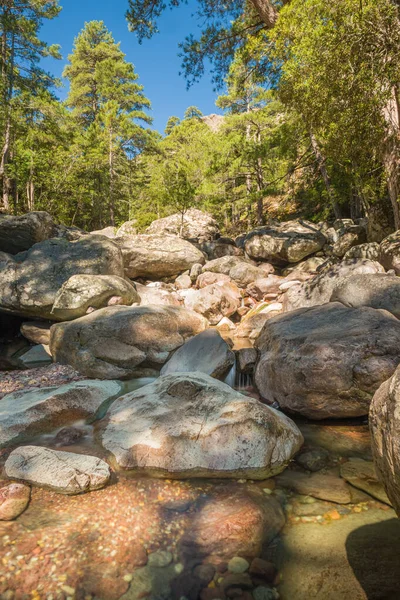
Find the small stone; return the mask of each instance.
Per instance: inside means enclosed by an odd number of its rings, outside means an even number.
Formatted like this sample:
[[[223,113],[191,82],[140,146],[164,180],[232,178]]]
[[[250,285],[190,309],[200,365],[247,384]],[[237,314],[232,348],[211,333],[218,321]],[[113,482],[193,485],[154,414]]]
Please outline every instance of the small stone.
[[[133,576],[132,574],[128,574],[123,576],[123,580],[128,583],[132,582]]]
[[[30,499],[30,487],[23,484],[14,483],[0,488],[0,521],[3,520],[8,521],[17,518],[26,508]]]
[[[222,590],[226,593],[229,589],[233,587],[233,588],[238,587],[244,590],[252,589],[253,586],[251,578],[247,573],[229,573],[223,580],[221,584]]]
[[[148,567],[166,567],[171,564],[172,560],[173,560],[173,556],[171,552],[162,550],[149,554],[148,559]]]
[[[258,586],[253,592],[253,596],[254,600],[278,600],[279,598],[279,594],[275,589],[264,586]]]
[[[271,583],[274,581],[277,573],[277,569],[273,563],[262,559],[257,557],[253,559],[250,566],[249,573],[265,580],[266,582]]]
[[[216,571],[213,565],[209,564],[204,564],[206,565],[197,565],[194,569],[194,574],[206,585],[208,585],[213,579]]]
[[[304,451],[300,453],[296,456],[295,461],[304,468],[312,472],[316,472],[328,466],[329,460],[329,455],[328,451],[323,448],[313,448]]]
[[[61,588],[64,592],[71,596],[73,596],[75,593],[75,588],[73,588],[67,585],[62,585]]]
[[[232,573],[242,573],[246,572],[249,568],[250,565],[249,565],[248,561],[243,558],[239,557],[233,557],[228,563],[228,571]]]

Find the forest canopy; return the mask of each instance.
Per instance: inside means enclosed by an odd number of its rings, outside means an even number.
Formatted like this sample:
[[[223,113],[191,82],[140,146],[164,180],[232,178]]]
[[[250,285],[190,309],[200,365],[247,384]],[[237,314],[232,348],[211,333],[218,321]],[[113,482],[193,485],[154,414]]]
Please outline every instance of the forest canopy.
[[[400,27],[399,2],[392,0],[304,0],[198,1],[198,13],[204,25],[198,39],[189,31],[181,45],[182,71],[189,85],[196,83],[209,64],[219,94],[216,103],[223,115],[203,115],[196,106],[189,106],[184,115],[170,115],[162,135],[151,128],[151,103],[135,69],[103,21],[89,21],[77,35],[63,73],[70,87],[64,103],[57,98],[57,80],[42,68],[44,56],[61,59],[59,46],[49,46],[41,40],[42,23],[57,18],[61,9],[57,0],[8,0],[0,6],[0,176],[1,210],[18,214],[30,210],[48,210],[64,223],[92,230],[134,219],[141,230],[154,219],[194,207],[212,212],[226,233],[233,235],[277,217],[302,216],[315,220],[339,217],[369,217],[399,228],[399,131]],[[159,17],[165,9],[179,10],[179,1],[128,0],[126,16],[130,30],[141,40],[157,34]]]

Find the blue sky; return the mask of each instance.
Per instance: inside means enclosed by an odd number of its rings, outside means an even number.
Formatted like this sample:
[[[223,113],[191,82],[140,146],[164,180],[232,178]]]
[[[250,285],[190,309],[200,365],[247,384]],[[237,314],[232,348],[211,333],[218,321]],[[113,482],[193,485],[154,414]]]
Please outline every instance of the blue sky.
[[[41,34],[42,39],[50,43],[58,43],[62,46],[63,61],[46,59],[44,67],[60,78],[69,53],[71,53],[74,39],[87,20],[103,20],[117,42],[121,42],[121,48],[129,61],[133,63],[139,76],[139,81],[144,87],[145,93],[152,103],[151,114],[154,120],[153,127],[162,133],[169,116],[175,115],[181,117],[188,106],[197,105],[204,114],[221,112],[214,106],[216,97],[210,77],[206,75],[200,83],[196,84],[187,92],[184,77],[179,76],[180,62],[178,55],[178,43],[183,40],[188,33],[198,33],[198,21],[192,14],[195,10],[195,0],[189,0],[188,4],[171,11],[167,10],[159,22],[160,33],[139,45],[134,34],[128,31],[125,15],[128,0],[61,0],[62,10],[58,18],[44,24]],[[57,91],[62,100],[67,95],[67,87]]]

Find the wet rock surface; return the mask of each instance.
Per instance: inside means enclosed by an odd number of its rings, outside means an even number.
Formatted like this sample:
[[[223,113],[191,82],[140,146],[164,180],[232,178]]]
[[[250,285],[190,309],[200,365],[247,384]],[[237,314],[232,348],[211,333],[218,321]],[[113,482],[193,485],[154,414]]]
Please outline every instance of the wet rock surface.
[[[42,432],[42,433],[83,418],[93,417],[100,407],[106,402],[120,393],[122,389],[120,382],[108,381],[104,382],[85,380],[87,381],[67,384],[63,386],[19,391],[7,395],[0,400],[0,447],[4,447],[10,444],[31,439],[32,435]]]

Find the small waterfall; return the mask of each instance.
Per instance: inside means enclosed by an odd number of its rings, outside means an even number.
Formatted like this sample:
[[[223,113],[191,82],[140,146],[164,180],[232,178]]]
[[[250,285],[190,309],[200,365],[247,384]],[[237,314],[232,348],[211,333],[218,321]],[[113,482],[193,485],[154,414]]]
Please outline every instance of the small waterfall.
[[[224,382],[225,383],[234,389],[236,382],[237,369],[236,362],[236,358],[235,361],[225,379]]]
[[[244,373],[240,372],[238,373],[237,382],[237,387],[238,391],[245,390],[250,388],[253,387],[253,378],[251,373]]]

